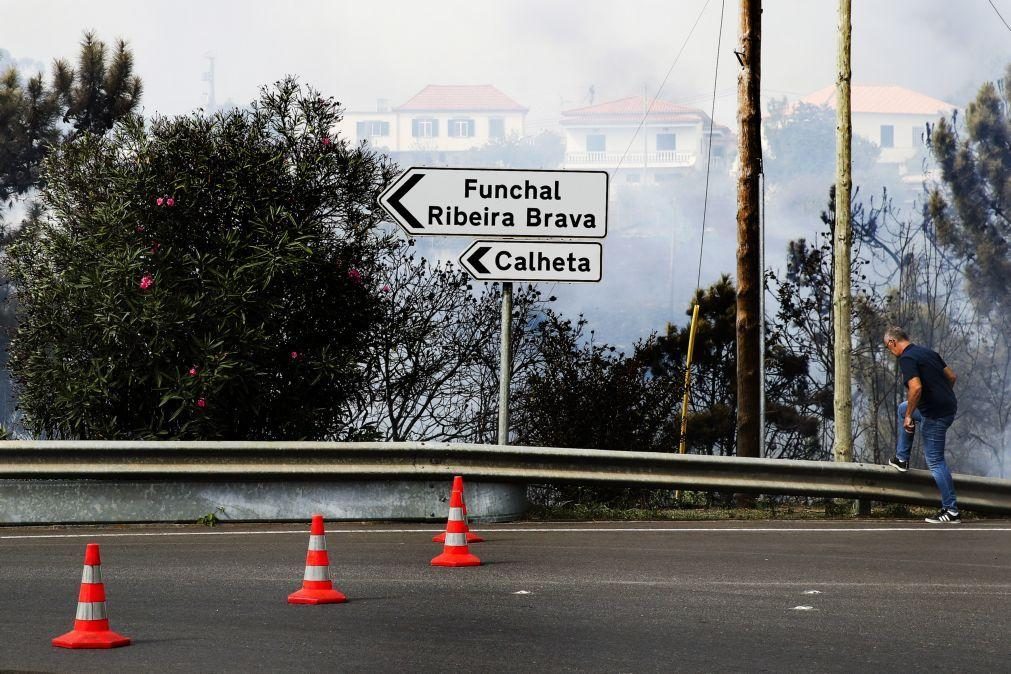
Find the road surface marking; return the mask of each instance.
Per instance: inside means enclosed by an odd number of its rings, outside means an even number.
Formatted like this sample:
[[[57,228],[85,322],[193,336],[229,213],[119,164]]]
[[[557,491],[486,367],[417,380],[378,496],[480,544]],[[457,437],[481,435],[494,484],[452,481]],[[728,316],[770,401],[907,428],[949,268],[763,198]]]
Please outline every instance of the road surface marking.
[[[1011,527],[981,527],[963,526],[959,527],[920,526],[916,527],[881,527],[859,528],[850,527],[798,528],[751,528],[737,527],[715,528],[519,528],[470,529],[474,531],[491,534],[502,533],[614,533],[618,532],[637,533],[826,533],[847,532],[851,533],[904,532],[1011,532]],[[0,535],[0,540],[95,538],[188,536],[267,535],[308,534],[306,529],[291,530],[239,531],[182,531],[160,532],[98,532],[82,534],[24,534]],[[440,533],[444,529],[328,529],[328,534],[365,534],[414,533],[421,534]]]

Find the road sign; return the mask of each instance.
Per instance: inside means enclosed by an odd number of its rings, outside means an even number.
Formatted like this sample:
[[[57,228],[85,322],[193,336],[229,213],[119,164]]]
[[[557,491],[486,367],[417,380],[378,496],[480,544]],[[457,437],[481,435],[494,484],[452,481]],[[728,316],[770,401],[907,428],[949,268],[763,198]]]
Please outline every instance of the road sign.
[[[411,236],[432,235],[453,235],[477,237],[510,237],[570,239],[577,238],[602,238],[606,235],[608,176],[605,171],[561,171],[486,169],[459,169],[412,167],[384,191],[378,201],[392,218]]]
[[[478,280],[497,281],[551,281],[600,282],[602,275],[602,245],[597,242],[568,242],[501,240],[480,240],[473,243],[460,258],[461,265]]]

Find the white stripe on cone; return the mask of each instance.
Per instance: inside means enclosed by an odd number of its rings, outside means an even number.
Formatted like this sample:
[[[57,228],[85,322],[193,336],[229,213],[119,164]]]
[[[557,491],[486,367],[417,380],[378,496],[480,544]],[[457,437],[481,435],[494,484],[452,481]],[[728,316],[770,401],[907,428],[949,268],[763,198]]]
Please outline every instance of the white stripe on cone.
[[[98,620],[107,619],[105,601],[101,602],[78,602],[76,616],[76,620]]]
[[[309,581],[324,581],[329,580],[328,575],[328,566],[321,566],[307,565],[305,568],[304,580]]]
[[[460,547],[467,545],[466,537],[466,533],[446,533],[445,546]]]
[[[82,583],[102,583],[101,566],[83,565]]]
[[[449,510],[449,515],[448,519],[452,521],[463,521],[463,509],[459,507],[451,507]]]
[[[326,540],[325,535],[310,535],[310,539],[308,549],[314,551],[319,551],[326,550]]]

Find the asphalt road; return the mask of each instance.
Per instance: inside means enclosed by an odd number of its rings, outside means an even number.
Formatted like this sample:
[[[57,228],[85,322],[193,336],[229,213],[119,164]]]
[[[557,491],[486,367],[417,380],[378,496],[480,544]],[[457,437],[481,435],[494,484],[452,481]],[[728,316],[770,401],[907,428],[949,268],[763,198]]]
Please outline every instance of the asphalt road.
[[[430,568],[429,561],[442,547],[430,542],[431,525],[331,524],[328,534],[332,578],[350,600],[342,605],[292,606],[284,599],[300,585],[308,539],[307,525],[227,525],[209,529],[200,527],[0,528],[0,670],[69,672],[506,671],[1011,671],[1011,521],[988,521],[941,527],[916,522],[504,524],[477,527],[489,541],[471,546],[486,565],[459,569]],[[100,542],[111,627],[134,640],[132,646],[108,651],[69,651],[52,647],[49,640],[72,627],[85,542]]]

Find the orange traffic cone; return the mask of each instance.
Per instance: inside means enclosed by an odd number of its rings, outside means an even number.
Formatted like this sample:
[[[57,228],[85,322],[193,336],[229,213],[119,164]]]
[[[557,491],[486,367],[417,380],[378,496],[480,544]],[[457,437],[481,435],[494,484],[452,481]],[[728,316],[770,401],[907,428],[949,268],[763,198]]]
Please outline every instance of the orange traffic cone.
[[[312,519],[310,537],[302,589],[293,593],[288,596],[288,603],[295,604],[316,604],[339,603],[347,601],[346,595],[332,588],[333,584],[329,576],[329,562],[326,547],[324,524],[322,514],[313,514]]]
[[[453,491],[451,494],[449,514],[446,530],[444,552],[430,561],[432,566],[456,567],[481,565],[481,560],[470,552],[466,537],[467,526],[464,517],[462,491]]]
[[[467,528],[466,533],[468,543],[476,543],[486,541],[482,537],[470,531],[466,504],[463,495],[463,476],[455,476],[451,490],[451,493],[459,490],[463,504],[463,510],[464,522]],[[443,532],[433,537],[432,542],[445,543],[446,532]]]
[[[102,649],[126,646],[132,643],[130,639],[110,630],[106,611],[104,585],[102,580],[99,544],[89,543],[86,547],[83,571],[75,622],[73,630],[51,640],[54,646],[75,649]]]

